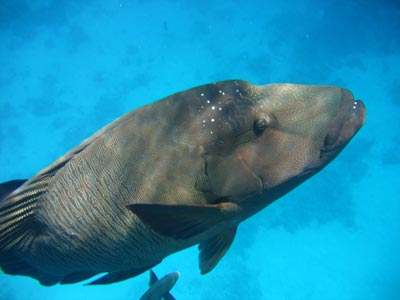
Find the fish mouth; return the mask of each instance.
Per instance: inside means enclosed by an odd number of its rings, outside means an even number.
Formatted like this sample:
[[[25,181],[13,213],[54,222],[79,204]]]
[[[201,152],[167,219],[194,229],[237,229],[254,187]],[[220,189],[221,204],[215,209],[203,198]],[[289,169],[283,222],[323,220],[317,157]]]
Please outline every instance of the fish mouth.
[[[352,93],[346,89],[342,89],[342,103],[339,111],[332,121],[328,132],[324,140],[323,146],[320,152],[320,158],[323,159],[334,158],[352,138],[363,125],[365,122],[366,110],[365,106],[361,100],[355,100]]]

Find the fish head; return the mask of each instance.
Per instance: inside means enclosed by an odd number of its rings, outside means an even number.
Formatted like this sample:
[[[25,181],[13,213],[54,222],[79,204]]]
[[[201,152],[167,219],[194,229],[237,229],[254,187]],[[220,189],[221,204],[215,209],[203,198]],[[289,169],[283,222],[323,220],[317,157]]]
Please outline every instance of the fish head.
[[[172,289],[172,288],[176,283],[180,276],[180,273],[178,272],[174,272],[165,276],[166,280],[165,280],[167,284],[166,289],[168,291]]]
[[[171,274],[171,278],[172,286],[175,285],[175,284],[179,278],[180,276],[180,272],[174,272],[172,273]]]
[[[364,123],[366,110],[362,101],[355,99],[349,90],[333,86],[313,86],[289,84],[277,84],[257,87],[259,96],[253,110],[254,118],[254,130],[259,137],[238,148],[241,157],[249,169],[262,181],[263,191],[274,200],[286,193],[308,178],[321,170],[341,152]]]
[[[206,157],[206,171],[210,179],[210,191],[223,201],[244,202],[247,198],[262,195],[263,203],[270,203],[285,194],[322,169],[338,155],[362,126],[365,120],[365,105],[360,101],[355,99],[349,90],[333,86],[319,86],[288,84],[277,84],[257,86],[241,82],[233,92],[236,96],[229,100],[230,110],[225,106],[222,111],[229,110],[224,118],[220,118],[220,124],[229,124],[229,134],[219,134],[226,137],[223,144],[230,144],[229,151],[215,155],[211,151]]]

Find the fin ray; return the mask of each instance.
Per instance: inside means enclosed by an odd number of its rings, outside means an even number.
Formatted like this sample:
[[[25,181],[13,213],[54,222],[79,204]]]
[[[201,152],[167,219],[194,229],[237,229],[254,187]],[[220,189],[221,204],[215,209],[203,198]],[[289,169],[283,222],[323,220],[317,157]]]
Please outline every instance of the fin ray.
[[[36,202],[37,198],[29,198],[26,202],[20,203],[11,203],[0,208],[0,252],[7,252],[17,245],[23,242],[28,242],[29,238],[34,236],[30,234],[34,232],[39,228],[37,223],[34,219],[34,210],[36,206]]]
[[[40,228],[40,224],[34,219],[34,212],[36,208],[37,202],[41,195],[46,192],[49,183],[52,177],[55,173],[54,169],[53,171],[40,176],[36,176],[22,184],[25,184],[20,188],[11,192],[2,202],[0,208],[0,253],[5,252],[12,252],[13,247],[24,247],[33,238]]]
[[[228,250],[233,241],[236,234],[237,228],[235,227],[214,237],[203,242],[199,244],[199,251],[200,249],[199,258],[199,265],[201,272],[201,274],[205,274],[211,271],[225,254]]]

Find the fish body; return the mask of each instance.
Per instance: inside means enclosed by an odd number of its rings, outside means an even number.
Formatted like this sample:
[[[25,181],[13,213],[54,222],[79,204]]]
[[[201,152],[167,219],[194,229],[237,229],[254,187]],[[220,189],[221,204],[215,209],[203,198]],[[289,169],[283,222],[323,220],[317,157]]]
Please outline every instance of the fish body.
[[[31,276],[45,285],[74,283],[104,272],[109,273],[90,284],[108,284],[136,276],[161,262],[164,257],[199,243],[199,265],[202,274],[211,271],[230,247],[239,224],[291,190],[327,165],[345,146],[365,122],[365,107],[361,101],[355,101],[350,91],[332,86],[313,86],[286,84],[258,86],[239,80],[231,80],[200,86],[175,94],[126,114],[99,131],[27,181],[20,180],[3,183],[0,187],[0,266],[6,274]]]
[[[166,275],[160,279],[158,279],[155,273],[150,269],[150,288],[141,296],[139,300],[163,300],[161,299],[169,300],[173,300],[175,299],[169,292],[173,287],[177,281],[180,275],[180,272],[174,272]]]

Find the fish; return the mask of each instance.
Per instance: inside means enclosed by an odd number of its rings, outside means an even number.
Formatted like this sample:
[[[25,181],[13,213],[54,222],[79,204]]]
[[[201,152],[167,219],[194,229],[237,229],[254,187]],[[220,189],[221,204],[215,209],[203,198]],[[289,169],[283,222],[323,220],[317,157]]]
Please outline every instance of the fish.
[[[255,85],[244,80],[228,80],[203,85],[177,93],[129,112],[98,131],[32,177],[1,183],[0,190],[0,266],[5,274],[27,276],[35,279],[45,286],[76,283],[106,272],[88,285],[109,284],[134,277],[156,266],[167,256],[198,244],[200,274],[206,274],[213,269],[230,248],[240,224],[289,192],[329,164],[345,147],[365,122],[366,108],[361,100],[356,100],[348,89],[335,86],[280,84]]]
[[[153,270],[150,270],[150,288],[141,296],[139,300],[159,300],[163,299],[168,300],[176,300],[169,292],[173,287],[176,283],[181,273],[177,272],[170,273],[159,279],[157,277]]]

